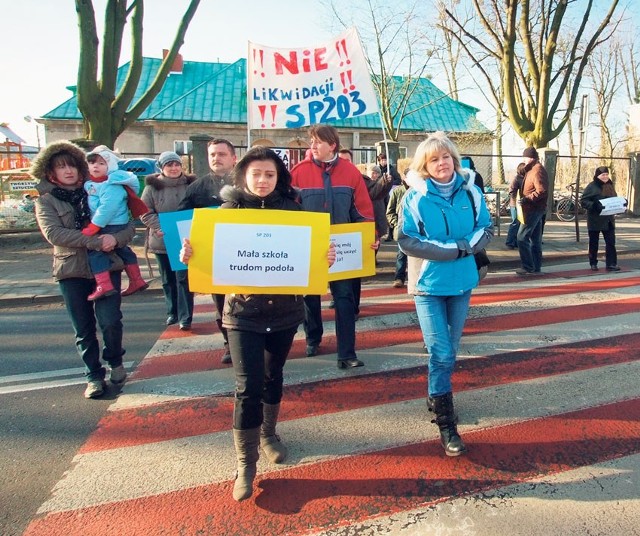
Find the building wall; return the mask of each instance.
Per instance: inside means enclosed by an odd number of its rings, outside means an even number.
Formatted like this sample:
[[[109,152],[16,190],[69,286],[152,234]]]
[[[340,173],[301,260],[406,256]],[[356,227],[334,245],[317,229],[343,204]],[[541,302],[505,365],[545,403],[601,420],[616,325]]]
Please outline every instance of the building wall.
[[[243,147],[248,146],[246,125],[231,124],[140,121],[125,131],[116,141],[115,149],[125,155],[133,155],[158,154],[164,151],[174,149],[174,141],[189,140],[192,135],[204,135],[227,139],[236,146]],[[280,129],[256,131],[251,131],[251,145],[269,145],[274,147],[301,148],[308,148],[307,128],[300,129]],[[46,143],[57,140],[81,138],[83,134],[82,125],[79,121],[59,120],[44,120]],[[382,138],[382,130],[367,130],[339,129],[341,144],[344,148],[358,149],[364,147],[374,147]],[[450,136],[458,144],[461,154],[492,155],[492,139],[490,135],[477,136],[467,135],[460,137]],[[407,157],[413,156],[417,147],[427,136],[426,132],[410,132],[401,134],[399,144],[401,148],[405,148]],[[484,177],[491,177],[491,159],[480,161],[474,158],[477,168]],[[373,154],[362,153],[371,159]]]

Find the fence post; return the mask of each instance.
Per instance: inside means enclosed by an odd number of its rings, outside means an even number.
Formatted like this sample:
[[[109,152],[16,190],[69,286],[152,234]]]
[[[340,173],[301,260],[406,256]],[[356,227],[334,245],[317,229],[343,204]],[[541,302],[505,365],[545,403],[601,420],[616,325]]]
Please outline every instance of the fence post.
[[[189,138],[192,142],[192,156],[193,174],[198,177],[202,177],[210,172],[210,169],[208,161],[207,145],[210,140],[215,139],[210,136],[205,134],[191,136]]]
[[[640,215],[640,152],[629,153],[629,172],[628,201],[628,211],[634,216]]]

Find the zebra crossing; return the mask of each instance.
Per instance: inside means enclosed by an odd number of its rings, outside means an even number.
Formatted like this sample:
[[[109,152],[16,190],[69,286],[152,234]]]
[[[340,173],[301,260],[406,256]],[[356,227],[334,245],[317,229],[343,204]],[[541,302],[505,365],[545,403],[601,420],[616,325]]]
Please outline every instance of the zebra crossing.
[[[469,448],[467,455],[452,459],[443,455],[436,426],[430,423],[425,404],[427,358],[410,295],[387,284],[364,284],[356,347],[365,367],[344,371],[337,369],[333,313],[323,301],[324,336],[318,357],[306,358],[303,331],[299,331],[285,369],[285,390],[278,431],[290,452],[286,463],[276,466],[260,459],[254,497],[240,504],[231,498],[235,460],[231,430],[234,382],[233,369],[220,363],[223,341],[214,324],[214,308],[210,296],[197,296],[192,333],[168,327],[144,359],[26,531],[25,535],[82,534],[162,535],[179,534],[243,535],[458,534],[583,534],[636,533],[640,517],[637,474],[640,445],[640,271],[630,268],[615,275],[585,270],[583,263],[545,267],[543,277],[523,279],[506,272],[490,274],[474,293],[453,382],[460,432]]]

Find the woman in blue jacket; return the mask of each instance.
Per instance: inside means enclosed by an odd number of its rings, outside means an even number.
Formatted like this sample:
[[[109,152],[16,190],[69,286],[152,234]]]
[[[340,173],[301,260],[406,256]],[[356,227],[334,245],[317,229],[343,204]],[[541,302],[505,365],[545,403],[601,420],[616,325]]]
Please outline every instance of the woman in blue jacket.
[[[478,187],[469,182],[460,165],[460,156],[454,144],[442,132],[437,132],[421,143],[415,153],[406,181],[411,188],[406,194],[400,215],[399,246],[409,257],[408,291],[413,294],[425,344],[429,353],[427,409],[435,413],[434,423],[438,425],[446,456],[458,456],[467,449],[457,431],[457,418],[454,411],[451,379],[460,340],[468,312],[471,292],[480,282],[474,254],[486,246],[493,236],[493,225],[482,194]]]

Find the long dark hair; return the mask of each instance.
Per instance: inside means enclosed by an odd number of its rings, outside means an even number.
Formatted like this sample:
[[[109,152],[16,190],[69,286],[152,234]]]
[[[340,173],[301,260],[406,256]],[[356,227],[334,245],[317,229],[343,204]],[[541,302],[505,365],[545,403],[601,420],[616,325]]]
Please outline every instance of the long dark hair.
[[[276,189],[283,195],[290,197],[293,192],[291,186],[292,179],[289,171],[284,163],[274,151],[266,147],[258,146],[249,150],[237,163],[233,171],[233,183],[235,187],[246,191],[246,169],[252,162],[259,161],[272,161],[276,167],[277,177]]]

